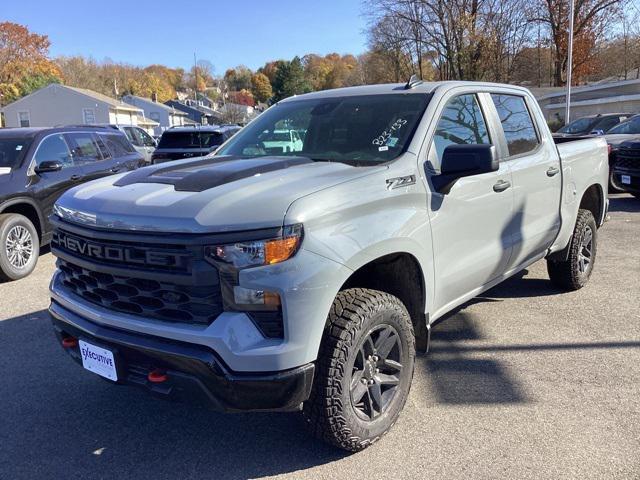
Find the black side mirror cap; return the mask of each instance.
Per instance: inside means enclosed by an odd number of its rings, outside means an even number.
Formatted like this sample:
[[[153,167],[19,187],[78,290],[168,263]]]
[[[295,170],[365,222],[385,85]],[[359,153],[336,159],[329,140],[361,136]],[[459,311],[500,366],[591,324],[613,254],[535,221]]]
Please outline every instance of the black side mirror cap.
[[[39,174],[41,173],[54,172],[62,170],[63,166],[62,162],[56,161],[43,161],[35,167],[35,173]]]
[[[460,145],[454,144],[445,148],[441,164],[440,175],[432,176],[432,184],[437,192],[443,194],[448,194],[451,188],[459,178],[493,172],[499,170],[499,162],[496,151],[495,146],[488,144],[466,144]]]

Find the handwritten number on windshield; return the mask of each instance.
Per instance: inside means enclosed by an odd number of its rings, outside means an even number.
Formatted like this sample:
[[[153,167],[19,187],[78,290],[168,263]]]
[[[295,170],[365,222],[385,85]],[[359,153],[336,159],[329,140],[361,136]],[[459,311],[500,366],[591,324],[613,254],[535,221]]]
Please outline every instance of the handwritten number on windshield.
[[[408,122],[404,119],[398,119],[387,129],[384,131],[377,137],[373,139],[372,144],[378,146],[383,146],[395,131],[399,130],[403,126]]]

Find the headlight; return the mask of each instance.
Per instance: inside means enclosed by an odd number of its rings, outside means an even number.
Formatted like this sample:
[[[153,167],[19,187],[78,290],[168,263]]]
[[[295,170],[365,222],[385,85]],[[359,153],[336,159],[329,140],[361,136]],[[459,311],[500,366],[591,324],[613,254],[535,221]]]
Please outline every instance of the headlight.
[[[282,262],[290,258],[297,252],[302,240],[302,224],[296,224],[296,225],[285,227],[281,236],[276,238],[261,240],[243,242],[239,242],[232,244],[206,247],[205,252],[206,258],[216,261],[234,265],[238,269],[255,266],[269,265]]]

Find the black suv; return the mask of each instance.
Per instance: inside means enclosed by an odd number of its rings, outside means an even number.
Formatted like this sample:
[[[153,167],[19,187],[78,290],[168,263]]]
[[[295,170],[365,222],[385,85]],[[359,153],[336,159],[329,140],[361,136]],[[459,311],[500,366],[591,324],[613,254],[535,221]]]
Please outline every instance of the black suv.
[[[137,168],[144,164],[144,159],[133,147],[122,132],[98,127],[63,127],[59,128],[10,128],[0,129],[0,280],[14,280],[27,276],[36,266],[40,248],[49,242],[51,234],[48,218],[51,214],[55,202],[64,191],[80,183]]]
[[[174,160],[204,156],[212,152],[241,129],[241,127],[234,125],[224,125],[220,126],[199,126],[173,127],[163,132],[157,147],[152,156],[152,163],[156,164]]]
[[[611,177],[614,187],[620,190],[633,194],[636,198],[640,199],[640,141],[627,141],[620,144],[615,156]]]

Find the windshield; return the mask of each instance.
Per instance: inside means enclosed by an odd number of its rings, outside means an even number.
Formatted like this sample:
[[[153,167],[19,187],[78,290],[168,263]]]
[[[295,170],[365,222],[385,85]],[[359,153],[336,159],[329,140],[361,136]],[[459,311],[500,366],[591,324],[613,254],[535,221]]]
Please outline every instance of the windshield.
[[[18,165],[21,161],[30,143],[30,139],[24,137],[15,139],[9,138],[0,138],[0,168],[12,168]]]
[[[608,134],[640,134],[640,116],[633,118],[618,125],[606,132]]]
[[[304,156],[320,161],[335,161],[354,164],[386,162],[395,158],[403,152],[408,145],[430,99],[428,94],[411,93],[407,94],[391,94],[290,101],[275,105],[264,113],[230,140],[216,155],[232,155],[249,158],[271,155]],[[301,131],[305,134],[301,137],[297,134]]]
[[[598,120],[597,118],[582,118],[568,124],[558,130],[559,133],[567,133],[572,134],[589,133],[593,126]]]
[[[209,148],[217,146],[223,143],[224,139],[222,133],[216,132],[203,132],[195,131],[193,132],[164,132],[158,145],[158,148],[177,149],[182,149]]]

